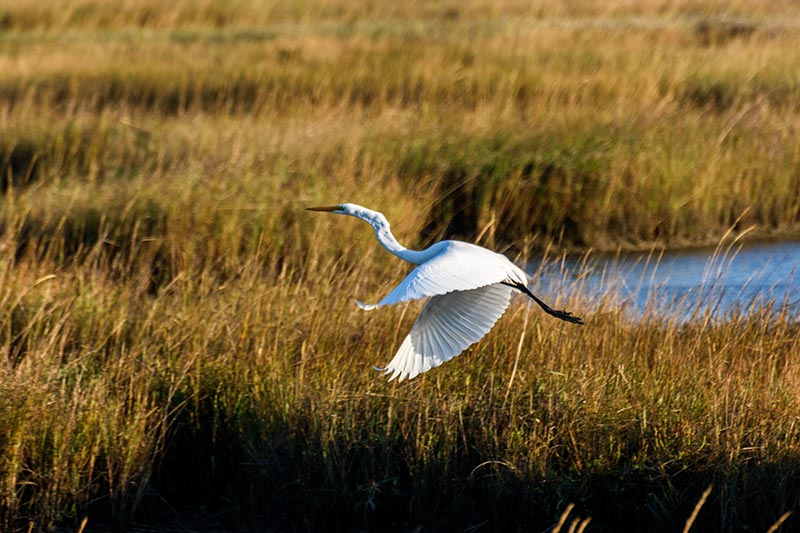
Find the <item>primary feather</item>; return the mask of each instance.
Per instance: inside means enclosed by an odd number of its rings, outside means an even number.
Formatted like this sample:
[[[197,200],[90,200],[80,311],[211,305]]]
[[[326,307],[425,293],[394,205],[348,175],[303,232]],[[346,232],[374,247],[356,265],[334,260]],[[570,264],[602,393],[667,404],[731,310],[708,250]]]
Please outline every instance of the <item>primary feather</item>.
[[[388,221],[381,213],[353,204],[342,204],[335,206],[308,209],[355,216],[373,226],[378,240],[384,248],[404,260],[418,264],[390,293],[376,304],[366,304],[356,301],[360,308],[367,310],[417,299],[430,298],[394,357],[384,370],[392,379],[410,379],[453,358],[487,334],[509,305],[511,293],[518,290],[528,295],[548,313],[566,321],[581,324],[582,320],[565,311],[553,310],[528,290],[526,274],[503,255],[473,244],[450,240],[440,242],[422,251],[409,250],[399,244],[391,233]]]
[[[401,345],[397,353],[384,370],[391,378],[410,379],[453,358],[487,334],[509,305],[512,288],[505,285],[487,285],[476,289],[446,293],[434,296],[426,303],[408,335]]]

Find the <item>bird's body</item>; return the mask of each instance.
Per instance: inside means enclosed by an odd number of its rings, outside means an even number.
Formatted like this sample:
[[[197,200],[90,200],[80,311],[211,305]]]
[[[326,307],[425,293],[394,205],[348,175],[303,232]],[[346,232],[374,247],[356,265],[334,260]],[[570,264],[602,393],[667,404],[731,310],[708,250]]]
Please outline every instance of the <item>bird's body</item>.
[[[567,312],[553,310],[527,289],[527,274],[503,255],[474,244],[453,240],[441,241],[421,251],[408,250],[397,242],[384,215],[355,204],[341,204],[336,206],[308,209],[355,216],[367,222],[374,228],[378,241],[389,251],[402,259],[418,265],[408,276],[377,304],[369,305],[356,301],[360,308],[367,310],[417,299],[429,298],[395,356],[384,370],[391,378],[410,379],[456,356],[487,334],[509,305],[511,294],[516,290],[526,294],[539,304],[547,313],[567,321],[580,324],[582,320]]]

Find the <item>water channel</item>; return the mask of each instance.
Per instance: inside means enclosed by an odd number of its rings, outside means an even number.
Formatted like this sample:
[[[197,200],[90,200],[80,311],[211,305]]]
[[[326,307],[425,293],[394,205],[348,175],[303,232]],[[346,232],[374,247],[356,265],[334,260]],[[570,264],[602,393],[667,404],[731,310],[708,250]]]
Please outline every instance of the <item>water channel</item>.
[[[800,318],[800,280],[794,276],[800,273],[800,241],[782,241],[724,245],[719,247],[637,253],[602,254],[596,253],[579,256],[566,256],[559,259],[532,261],[530,267],[538,276],[532,286],[547,295],[564,295],[576,290],[587,296],[591,304],[607,307],[620,306],[633,318],[655,313],[659,317],[688,320],[701,315],[722,318],[736,314],[748,314],[771,307],[773,312],[784,311]]]

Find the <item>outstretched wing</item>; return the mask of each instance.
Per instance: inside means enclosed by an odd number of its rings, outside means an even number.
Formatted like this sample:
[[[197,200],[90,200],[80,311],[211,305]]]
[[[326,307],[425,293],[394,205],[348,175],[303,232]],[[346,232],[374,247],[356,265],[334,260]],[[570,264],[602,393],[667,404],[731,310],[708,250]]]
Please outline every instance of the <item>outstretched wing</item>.
[[[399,377],[400,381],[412,378],[451,359],[479,340],[488,333],[509,305],[512,288],[506,285],[494,284],[475,289],[453,292],[434,296],[426,303],[408,335],[403,342],[395,356],[385,369],[391,380]]]
[[[368,305],[356,302],[362,309],[370,310],[377,307],[459,291],[466,291],[504,282],[527,284],[527,280],[523,271],[517,267],[504,256],[478,246],[457,241],[444,241],[440,252],[417,267],[385,297],[378,304]]]

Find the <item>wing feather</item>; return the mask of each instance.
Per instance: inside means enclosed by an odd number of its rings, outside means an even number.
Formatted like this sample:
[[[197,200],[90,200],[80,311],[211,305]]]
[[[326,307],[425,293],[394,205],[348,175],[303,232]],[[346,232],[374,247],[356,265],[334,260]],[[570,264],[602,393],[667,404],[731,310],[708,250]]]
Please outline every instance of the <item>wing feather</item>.
[[[418,266],[407,275],[405,279],[377,304],[368,305],[357,302],[362,309],[373,309],[377,307],[459,291],[464,291],[508,281],[527,284],[525,273],[503,255],[491,251],[482,247],[458,241],[442,241],[440,249],[435,250],[435,255]]]
[[[512,288],[501,284],[493,284],[469,290],[459,291],[434,296],[426,303],[408,335],[404,340],[395,356],[384,370],[393,379],[410,379],[453,358],[478,341],[491,329],[509,305]]]

